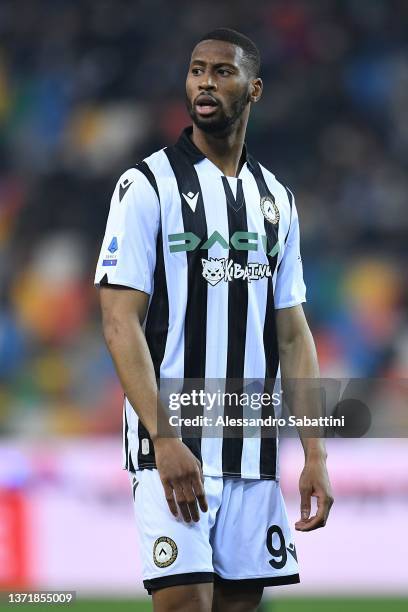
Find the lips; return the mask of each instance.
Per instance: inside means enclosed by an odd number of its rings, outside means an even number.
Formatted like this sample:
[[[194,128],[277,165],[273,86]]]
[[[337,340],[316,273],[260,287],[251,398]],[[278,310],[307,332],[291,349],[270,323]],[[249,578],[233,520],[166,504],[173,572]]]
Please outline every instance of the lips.
[[[202,94],[195,100],[195,106],[197,113],[203,116],[207,116],[215,113],[219,105],[218,101],[210,95]]]

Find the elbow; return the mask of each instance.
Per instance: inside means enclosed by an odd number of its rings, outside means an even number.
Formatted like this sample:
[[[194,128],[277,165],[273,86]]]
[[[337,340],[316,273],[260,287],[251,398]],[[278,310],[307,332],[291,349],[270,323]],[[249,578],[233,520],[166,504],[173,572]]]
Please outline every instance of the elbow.
[[[286,352],[290,351],[300,343],[302,334],[299,333],[295,334],[291,334],[284,337],[278,335],[279,348],[280,352]]]
[[[137,317],[112,311],[103,314],[103,334],[106,345],[111,354],[124,349],[129,343],[133,344],[138,340],[140,327]]]
[[[307,329],[303,329],[297,333],[291,334],[284,338],[280,337],[279,340],[279,349],[280,353],[289,354],[295,350],[299,350],[300,347],[314,345],[312,335],[308,327]]]
[[[113,313],[108,315],[104,315],[102,327],[103,327],[103,334],[105,342],[110,352],[113,350],[117,342],[121,335],[122,331],[122,325],[120,320]]]

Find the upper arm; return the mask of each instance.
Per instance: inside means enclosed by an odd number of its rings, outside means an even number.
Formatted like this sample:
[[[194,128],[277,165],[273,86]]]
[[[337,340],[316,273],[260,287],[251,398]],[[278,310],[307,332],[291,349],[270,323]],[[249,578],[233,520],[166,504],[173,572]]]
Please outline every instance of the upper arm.
[[[293,307],[283,308],[276,311],[276,320],[278,340],[280,347],[284,347],[290,344],[297,338],[303,335],[310,334],[310,332],[303,309],[302,305],[300,304]]]
[[[137,318],[142,325],[147,311],[149,296],[144,292],[127,288],[122,286],[114,286],[108,285],[100,287],[100,297],[103,325],[105,330],[111,326],[116,327],[127,321]]]
[[[98,261],[95,277],[95,285],[107,284],[124,286],[150,294],[153,290],[153,280],[156,261],[156,249],[157,237],[160,221],[160,206],[156,192],[144,175],[138,170],[134,168],[125,172],[119,180],[113,194],[105,234]]]

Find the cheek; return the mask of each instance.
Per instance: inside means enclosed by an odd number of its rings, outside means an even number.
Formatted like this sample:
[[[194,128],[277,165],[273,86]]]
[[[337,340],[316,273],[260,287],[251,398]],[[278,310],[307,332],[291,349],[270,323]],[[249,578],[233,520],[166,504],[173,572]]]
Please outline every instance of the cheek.
[[[248,96],[248,90],[231,83],[231,85],[228,84],[228,86],[223,88],[224,99],[229,106],[234,105],[238,101],[242,100]]]
[[[186,82],[186,94],[188,98],[188,99],[192,100],[194,97],[194,84],[191,79],[192,78],[187,77]]]

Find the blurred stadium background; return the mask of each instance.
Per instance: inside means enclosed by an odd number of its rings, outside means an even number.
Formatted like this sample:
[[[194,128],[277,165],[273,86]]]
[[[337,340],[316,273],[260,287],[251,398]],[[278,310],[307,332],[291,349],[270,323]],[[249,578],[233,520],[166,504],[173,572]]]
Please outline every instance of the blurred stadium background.
[[[190,50],[198,37],[213,27],[228,26],[244,31],[261,46],[265,97],[253,112],[247,139],[252,152],[294,190],[300,215],[303,257],[308,294],[306,312],[317,343],[322,375],[348,377],[405,377],[408,363],[407,265],[408,123],[408,3],[404,0],[338,0],[201,2],[153,0],[42,0],[38,2],[1,0],[0,13],[0,590],[71,589],[78,591],[78,610],[94,610],[90,598],[143,600],[129,483],[121,469],[121,392],[102,341],[97,295],[91,284],[112,190],[119,175],[151,152],[173,142],[188,121],[184,107],[184,79]],[[408,573],[406,569],[408,488],[406,440],[331,441],[329,448],[336,502],[327,529],[296,537],[303,577],[300,587],[274,590],[274,610],[402,609],[407,605]],[[287,440],[282,446],[282,478],[292,519],[298,515],[297,479],[301,465],[300,445]],[[149,609],[149,604],[124,604],[123,609]]]

